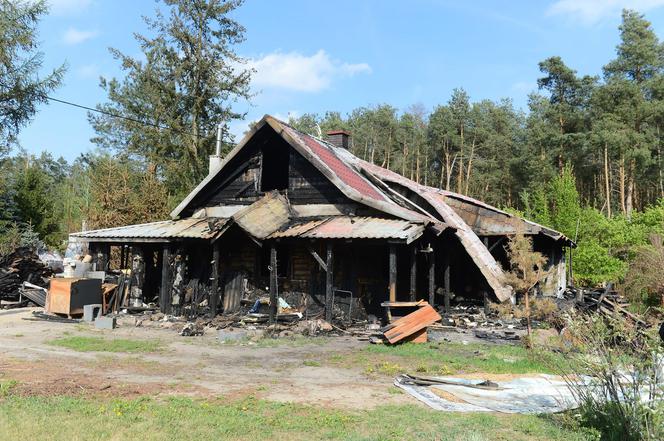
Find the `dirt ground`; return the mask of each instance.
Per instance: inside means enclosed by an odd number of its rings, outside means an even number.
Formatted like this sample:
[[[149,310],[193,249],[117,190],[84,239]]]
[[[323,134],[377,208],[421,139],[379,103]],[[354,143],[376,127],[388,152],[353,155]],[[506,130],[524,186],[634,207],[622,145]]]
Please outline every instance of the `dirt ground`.
[[[182,337],[173,329],[144,328],[125,325],[113,330],[101,331],[86,323],[74,324],[30,320],[33,309],[0,310],[0,380],[18,380],[17,393],[29,395],[73,395],[115,397],[186,395],[206,397],[215,396],[236,397],[250,395],[276,401],[304,403],[351,409],[364,409],[387,404],[420,404],[410,396],[394,393],[391,378],[369,378],[360,367],[319,365],[316,360],[360,350],[370,343],[349,337],[330,338],[310,344],[281,344],[271,347],[223,344],[217,341],[215,331],[196,337]],[[79,352],[47,343],[62,336],[93,336],[161,341],[163,350],[149,353],[119,353]]]

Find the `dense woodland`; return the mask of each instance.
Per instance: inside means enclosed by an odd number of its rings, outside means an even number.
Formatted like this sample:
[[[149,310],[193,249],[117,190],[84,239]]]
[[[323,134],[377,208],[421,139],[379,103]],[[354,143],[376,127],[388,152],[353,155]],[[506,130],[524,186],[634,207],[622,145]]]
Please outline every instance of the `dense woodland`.
[[[538,90],[530,94],[528,109],[517,109],[508,98],[496,102],[471,96],[460,87],[431,109],[417,103],[403,110],[388,104],[367,105],[345,114],[334,111],[291,118],[290,125],[321,138],[328,130],[345,129],[352,133],[352,151],[358,156],[424,184],[469,195],[557,229],[578,242],[574,263],[577,282],[587,284],[618,281],[638,295],[655,297],[664,293],[664,250],[656,235],[664,232],[664,47],[644,15],[624,10],[616,54],[596,76],[582,76],[555,55],[539,63]],[[234,52],[244,38],[244,27],[227,16],[243,1],[199,0],[164,0],[163,11],[147,21],[150,36],[136,35],[144,57],[134,58],[110,49],[126,75],[99,81],[109,98],[89,114],[97,149],[69,163],[46,152],[38,156],[27,153],[16,143],[16,133],[28,123],[47,94],[60,84],[64,67],[56,67],[50,76],[38,78],[35,72],[42,67],[35,36],[39,18],[48,12],[43,2],[23,3],[3,2],[0,17],[2,67],[0,89],[0,135],[3,141],[0,150],[0,251],[20,243],[43,241],[48,246],[62,248],[71,231],[162,219],[207,172],[207,156],[212,152],[216,125],[244,117],[232,109],[236,101],[250,98],[251,69],[240,69],[245,61]],[[25,60],[33,60],[32,73],[17,77],[11,63],[25,66]],[[225,149],[234,142],[225,130]]]

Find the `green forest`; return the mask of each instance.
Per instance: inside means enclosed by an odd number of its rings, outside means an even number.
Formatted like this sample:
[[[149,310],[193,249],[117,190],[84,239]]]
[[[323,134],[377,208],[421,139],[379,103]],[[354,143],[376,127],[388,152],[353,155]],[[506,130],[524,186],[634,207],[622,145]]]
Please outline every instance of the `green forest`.
[[[345,129],[352,133],[352,151],[359,157],[392,170],[420,183],[468,195],[558,230],[577,242],[573,263],[576,284],[591,286],[613,281],[644,304],[658,303],[664,294],[664,155],[664,46],[645,16],[635,11],[624,10],[615,54],[595,76],[581,76],[559,56],[541,57],[538,89],[529,96],[528,109],[517,109],[509,98],[495,101],[470,96],[461,85],[432,109],[416,103],[402,110],[387,103],[371,104],[343,113],[333,109],[323,114],[306,114],[288,121],[295,127],[314,136],[324,136],[327,130]],[[236,99],[251,99],[251,70],[236,50],[246,34],[243,26],[228,16],[242,1],[166,0],[167,12],[147,21],[149,35],[135,35],[143,56],[135,57],[110,49],[125,76],[101,79],[100,84],[108,98],[87,116],[96,134],[92,140],[97,148],[69,163],[52,152],[30,155],[16,142],[16,135],[60,84],[65,66],[55,67],[47,77],[36,75],[44,68],[36,31],[40,18],[48,13],[45,2],[19,3],[1,9],[0,30],[5,45],[0,49],[0,103],[0,253],[20,244],[42,243],[55,248],[64,248],[68,234],[85,228],[97,228],[165,219],[172,208],[204,177],[219,122],[225,125],[224,148],[228,151],[235,141],[228,134],[229,123],[245,118],[232,107]]]

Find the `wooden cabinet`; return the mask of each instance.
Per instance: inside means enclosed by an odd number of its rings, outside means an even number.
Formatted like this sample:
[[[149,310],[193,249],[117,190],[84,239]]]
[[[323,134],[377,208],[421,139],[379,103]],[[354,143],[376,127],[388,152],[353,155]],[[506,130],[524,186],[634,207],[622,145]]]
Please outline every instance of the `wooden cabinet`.
[[[89,304],[101,304],[101,287],[102,281],[98,279],[68,278],[52,278],[50,280],[47,303],[47,312],[70,316],[83,314],[83,306]]]

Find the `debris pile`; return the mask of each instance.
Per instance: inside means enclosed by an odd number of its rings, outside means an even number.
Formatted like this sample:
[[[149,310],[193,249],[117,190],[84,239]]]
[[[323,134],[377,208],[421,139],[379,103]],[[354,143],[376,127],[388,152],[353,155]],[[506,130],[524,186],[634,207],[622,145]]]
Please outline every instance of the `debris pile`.
[[[573,291],[576,301],[576,305],[581,311],[594,312],[613,317],[621,317],[639,326],[646,325],[646,321],[632,312],[628,311],[629,303],[624,297],[614,290],[612,284],[608,284],[606,288],[585,290],[581,289]]]
[[[28,282],[38,286],[45,287],[48,283],[48,279],[52,274],[52,270],[41,262],[35,252],[31,249],[27,247],[21,247],[12,252],[0,257],[0,300],[18,300],[21,294],[22,282]]]

